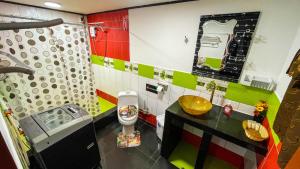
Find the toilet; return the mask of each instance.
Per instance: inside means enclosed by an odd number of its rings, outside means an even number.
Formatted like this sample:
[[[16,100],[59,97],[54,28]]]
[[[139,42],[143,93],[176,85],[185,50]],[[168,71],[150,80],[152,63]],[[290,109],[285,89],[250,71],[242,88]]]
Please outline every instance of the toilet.
[[[129,136],[134,134],[135,130],[134,125],[136,122],[138,118],[138,96],[136,92],[134,91],[120,91],[118,95],[118,119],[120,123],[123,127],[122,129],[122,133],[126,136]]]

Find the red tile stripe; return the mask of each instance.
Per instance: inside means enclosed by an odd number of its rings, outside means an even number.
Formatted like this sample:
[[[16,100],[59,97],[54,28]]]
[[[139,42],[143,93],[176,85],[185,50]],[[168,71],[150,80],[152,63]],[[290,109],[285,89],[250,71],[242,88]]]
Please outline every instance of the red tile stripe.
[[[140,111],[139,114],[139,118],[140,118],[145,121],[151,125],[156,128],[157,123],[156,116],[152,114],[146,114]]]
[[[108,94],[98,89],[96,89],[96,92],[97,96],[98,96],[112,103],[117,104],[117,98],[115,98],[115,97]]]
[[[269,136],[268,145],[268,152],[266,156],[263,159],[259,159],[259,157],[257,154],[257,163],[258,169],[280,169],[280,168],[277,163],[278,155],[279,155],[279,151],[281,147],[281,143],[279,143],[276,147],[274,139],[272,134],[270,125],[267,119],[266,118],[263,122],[263,125],[267,128],[270,138]]]

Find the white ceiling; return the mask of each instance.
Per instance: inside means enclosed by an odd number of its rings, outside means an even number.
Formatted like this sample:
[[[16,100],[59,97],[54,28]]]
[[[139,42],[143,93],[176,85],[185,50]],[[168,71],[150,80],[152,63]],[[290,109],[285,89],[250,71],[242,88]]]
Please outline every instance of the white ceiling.
[[[46,7],[43,3],[47,1],[56,2],[62,5],[62,7],[58,9],[61,10],[79,13],[86,14],[94,13],[99,12],[118,9],[131,7],[136,6],[152,4],[157,3],[175,1],[173,0],[25,0],[27,1],[21,0],[9,0],[7,1],[15,2],[23,4],[31,5],[35,6]]]

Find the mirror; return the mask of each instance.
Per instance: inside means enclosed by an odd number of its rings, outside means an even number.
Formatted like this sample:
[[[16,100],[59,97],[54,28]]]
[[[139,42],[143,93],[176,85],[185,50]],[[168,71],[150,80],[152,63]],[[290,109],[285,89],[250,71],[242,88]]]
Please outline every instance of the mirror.
[[[246,13],[220,14],[221,15],[207,15],[201,16],[194,59],[193,70],[193,74],[217,79],[229,81],[236,82],[238,81],[243,67],[250,44],[258,19],[260,12],[248,12]]]
[[[206,66],[210,68],[210,69],[219,70],[223,68],[224,67],[224,63],[223,61],[224,57],[228,55],[228,47],[233,38],[233,30],[236,24],[237,24],[237,19],[233,19],[226,22],[227,23],[222,23],[214,20],[206,21],[203,26],[203,35],[200,42],[202,44],[198,53],[198,59],[197,66],[199,67]]]

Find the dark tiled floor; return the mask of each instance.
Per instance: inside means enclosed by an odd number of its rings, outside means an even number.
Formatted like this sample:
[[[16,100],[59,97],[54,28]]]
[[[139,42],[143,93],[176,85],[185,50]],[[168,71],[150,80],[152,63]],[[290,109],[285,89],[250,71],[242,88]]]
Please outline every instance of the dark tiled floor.
[[[100,150],[100,154],[102,159],[101,162],[104,169],[176,169],[166,160],[160,156],[160,151],[158,147],[158,142],[155,129],[151,126],[141,120],[137,120],[136,127],[141,133],[141,137],[142,141],[140,146],[131,148],[118,148],[116,143],[117,135],[121,130],[122,128],[118,121],[114,121],[103,128],[97,130],[97,138]]]

